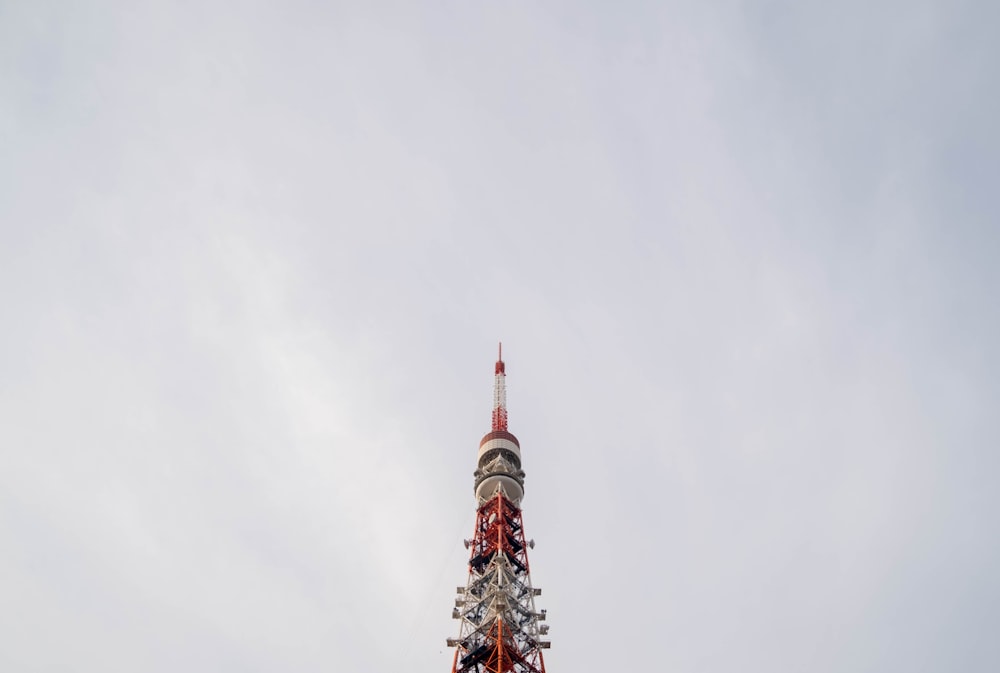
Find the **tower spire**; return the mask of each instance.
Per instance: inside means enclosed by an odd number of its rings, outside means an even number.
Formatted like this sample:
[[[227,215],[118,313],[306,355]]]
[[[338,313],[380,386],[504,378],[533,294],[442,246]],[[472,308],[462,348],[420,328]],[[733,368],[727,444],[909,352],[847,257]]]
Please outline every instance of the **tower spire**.
[[[508,427],[508,419],[506,405],[505,374],[505,364],[502,358],[502,342],[498,342],[498,358],[495,366],[494,402],[492,416],[492,431],[506,431]]]

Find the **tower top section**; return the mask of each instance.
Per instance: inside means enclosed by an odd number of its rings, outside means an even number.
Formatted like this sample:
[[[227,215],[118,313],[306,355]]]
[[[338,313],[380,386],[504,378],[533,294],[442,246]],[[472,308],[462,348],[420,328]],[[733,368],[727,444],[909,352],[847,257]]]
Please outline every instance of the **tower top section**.
[[[508,416],[506,406],[505,371],[505,364],[502,358],[502,343],[498,343],[498,359],[495,364],[494,402],[492,416],[492,431],[507,431],[508,427]]]
[[[536,610],[535,599],[542,591],[532,586],[528,561],[528,549],[534,547],[534,542],[525,538],[520,508],[524,493],[525,472],[521,467],[521,450],[517,438],[508,431],[505,383],[505,366],[500,346],[496,363],[492,428],[480,441],[474,485],[477,513],[473,539],[464,541],[470,551],[467,586],[458,587],[452,617],[460,622],[459,636],[447,640],[448,646],[456,648],[450,673],[545,673],[542,651],[551,645],[544,638],[548,631],[545,609]]]
[[[505,364],[502,358],[502,344],[498,349],[498,359],[495,366],[494,404],[492,414],[492,430],[484,436],[480,442],[478,454],[478,468],[475,473],[475,492],[477,500],[481,503],[494,496],[499,488],[515,504],[519,504],[523,496],[523,487],[524,473],[521,467],[521,459],[520,446],[517,438],[508,431],[508,419],[506,405],[505,374]]]

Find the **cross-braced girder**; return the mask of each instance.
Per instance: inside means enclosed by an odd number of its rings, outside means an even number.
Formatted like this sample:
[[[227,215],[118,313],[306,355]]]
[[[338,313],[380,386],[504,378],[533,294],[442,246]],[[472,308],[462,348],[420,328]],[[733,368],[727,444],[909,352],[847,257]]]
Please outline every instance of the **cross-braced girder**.
[[[461,622],[459,637],[448,642],[457,647],[452,673],[544,673],[544,663],[541,651],[550,644],[539,639],[548,629],[540,623],[545,619],[545,612],[535,610],[534,598],[541,591],[532,587],[520,509],[498,488],[494,495],[480,504],[477,513],[474,538],[468,543],[470,549],[469,576],[466,587],[459,587],[453,616]]]

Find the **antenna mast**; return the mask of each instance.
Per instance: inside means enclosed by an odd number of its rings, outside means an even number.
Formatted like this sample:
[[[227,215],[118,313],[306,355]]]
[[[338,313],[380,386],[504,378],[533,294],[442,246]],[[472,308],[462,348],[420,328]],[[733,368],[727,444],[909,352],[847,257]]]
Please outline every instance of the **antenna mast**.
[[[508,413],[506,407],[505,372],[505,364],[502,358],[502,342],[498,344],[498,359],[495,365],[494,402],[492,416],[492,431],[506,431],[508,428]]]

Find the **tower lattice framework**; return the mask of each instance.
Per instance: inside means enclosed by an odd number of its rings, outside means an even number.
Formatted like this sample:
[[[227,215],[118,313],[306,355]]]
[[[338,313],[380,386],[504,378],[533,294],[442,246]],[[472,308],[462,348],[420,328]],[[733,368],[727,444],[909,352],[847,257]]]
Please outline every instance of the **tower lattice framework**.
[[[527,551],[535,544],[525,539],[520,505],[525,490],[519,441],[507,428],[505,369],[501,350],[496,361],[492,429],[480,442],[474,490],[478,505],[474,535],[466,544],[470,551],[468,580],[466,586],[458,588],[452,617],[460,621],[459,637],[448,639],[448,645],[456,648],[452,673],[545,673],[542,651],[551,644],[541,638],[548,632],[545,610],[536,611],[535,599],[542,591],[532,586]]]

